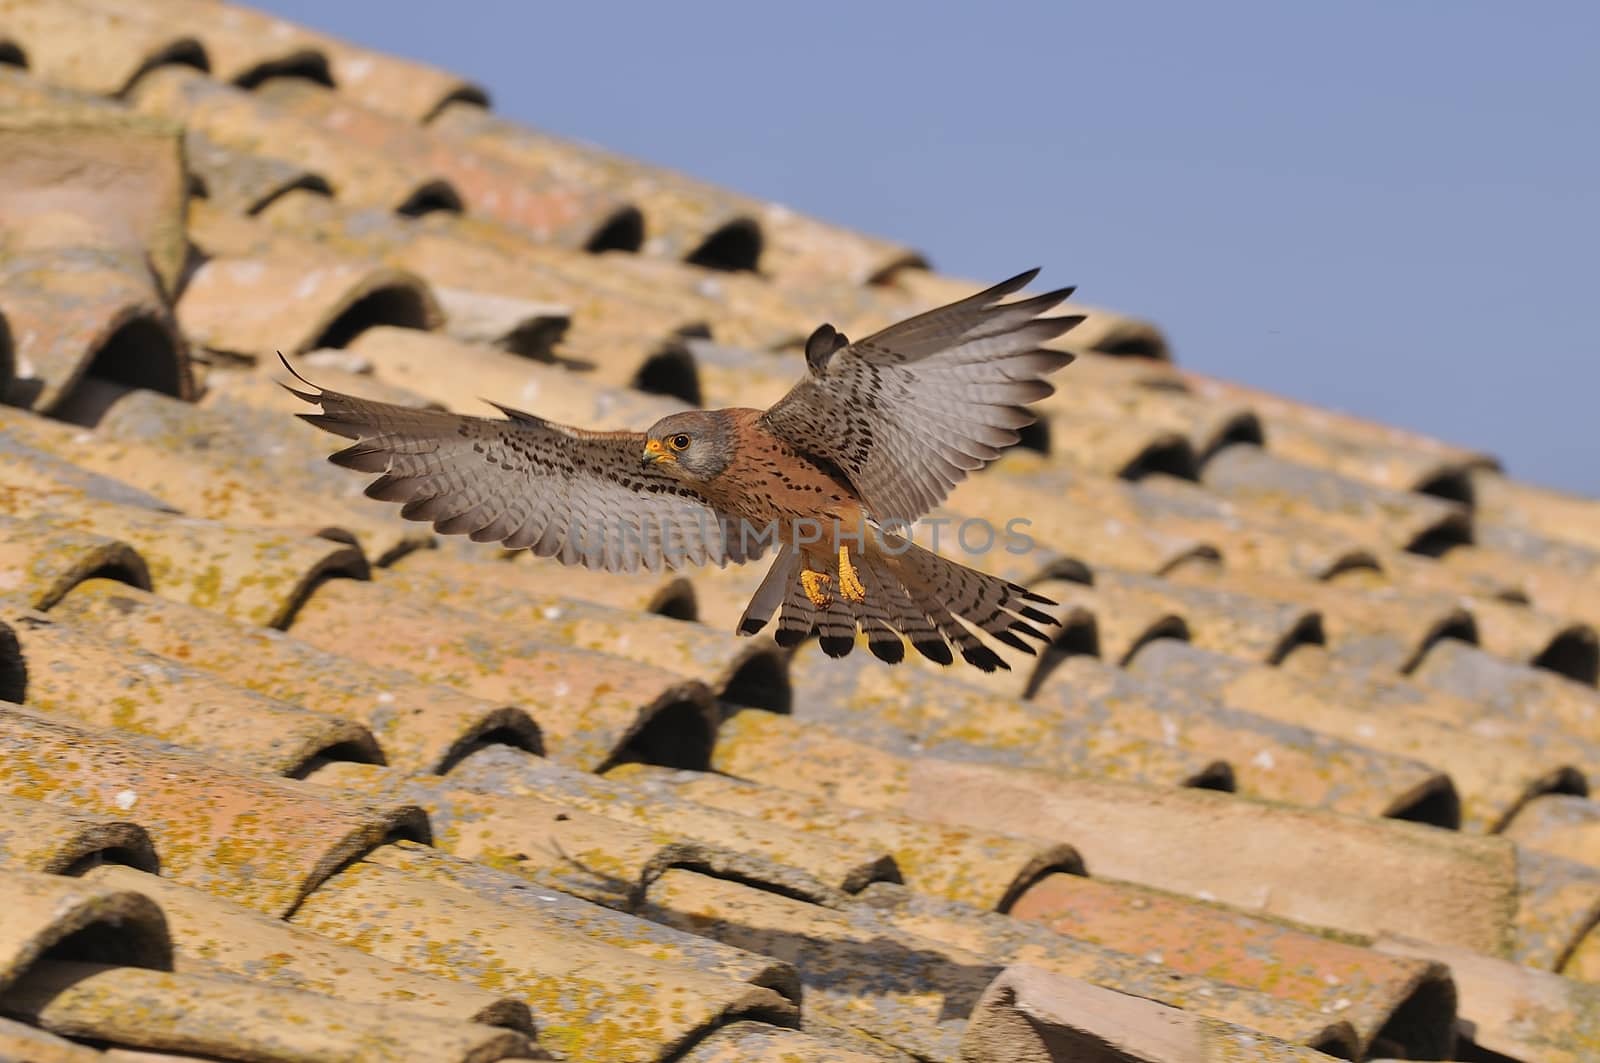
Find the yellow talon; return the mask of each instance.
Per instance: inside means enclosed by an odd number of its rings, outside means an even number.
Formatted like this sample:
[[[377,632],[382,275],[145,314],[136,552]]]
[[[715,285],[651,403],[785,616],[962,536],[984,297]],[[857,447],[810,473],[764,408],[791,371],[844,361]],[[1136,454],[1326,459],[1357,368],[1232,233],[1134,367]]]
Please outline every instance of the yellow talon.
[[[832,578],[826,573],[806,569],[800,573],[800,580],[804,591],[813,606],[819,609],[824,609],[832,604],[832,596],[825,588],[832,582]]]
[[[847,600],[857,603],[866,601],[866,590],[849,558],[847,545],[841,544],[839,548],[839,583],[840,591]]]

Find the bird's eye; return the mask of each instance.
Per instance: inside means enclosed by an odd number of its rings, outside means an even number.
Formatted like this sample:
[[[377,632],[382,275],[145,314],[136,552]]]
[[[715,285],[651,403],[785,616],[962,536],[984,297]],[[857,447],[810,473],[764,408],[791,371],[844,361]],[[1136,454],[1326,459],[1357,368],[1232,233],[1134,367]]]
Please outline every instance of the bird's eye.
[[[670,438],[669,443],[673,449],[679,451],[685,450],[690,444],[690,437],[686,434],[678,434]]]

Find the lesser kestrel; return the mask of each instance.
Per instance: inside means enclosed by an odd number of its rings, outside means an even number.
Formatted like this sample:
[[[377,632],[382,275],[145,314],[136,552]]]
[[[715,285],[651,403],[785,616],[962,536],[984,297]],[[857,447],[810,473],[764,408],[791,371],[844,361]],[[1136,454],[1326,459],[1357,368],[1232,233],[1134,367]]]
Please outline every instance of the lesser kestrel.
[[[779,612],[776,641],[793,646],[815,631],[826,654],[841,656],[853,649],[859,627],[873,655],[893,664],[903,659],[905,640],[932,661],[953,663],[952,648],[984,672],[1009,666],[974,631],[1033,654],[1023,636],[1048,641],[1033,623],[1053,622],[1037,605],[1054,604],[1021,586],[952,562],[911,542],[904,529],[942,501],[958,481],[997,458],[1035,418],[1025,407],[1054,391],[1046,376],[1070,363],[1072,354],[1039,347],[1083,320],[1081,316],[1040,317],[1071,295],[1071,288],[1004,304],[1035,277],[1035,269],[960,301],[913,317],[853,343],[826,324],[806,344],[807,376],[771,408],[681,412],[664,418],[644,432],[589,432],[501,406],[505,420],[397,406],[320,389],[292,392],[322,410],[303,419],[355,443],[330,457],[338,465],[380,475],[365,491],[374,498],[403,504],[402,517],[432,523],[436,530],[593,568],[622,572],[753,560],[770,548],[775,559],[737,626],[740,634],[755,634]]]

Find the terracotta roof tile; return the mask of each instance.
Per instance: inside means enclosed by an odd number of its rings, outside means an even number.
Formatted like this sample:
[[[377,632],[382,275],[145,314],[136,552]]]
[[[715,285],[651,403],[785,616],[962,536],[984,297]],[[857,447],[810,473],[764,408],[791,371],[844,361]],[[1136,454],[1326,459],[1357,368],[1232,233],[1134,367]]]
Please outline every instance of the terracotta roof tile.
[[[1448,1051],[1455,1017],[1455,993],[1444,965],[1382,956],[1365,947],[1264,918],[1244,916],[1234,909],[1118,882],[1054,874],[1027,891],[1010,911],[1015,917],[1042,924],[1063,935],[1139,955],[1178,971],[1252,989],[1338,1017],[1354,1027],[1365,1053],[1380,1040],[1419,1058]]]
[[[1035,699],[1060,715],[1092,714],[1111,718],[1142,731],[1148,741],[1184,745],[1230,764],[1230,789],[1262,799],[1350,813],[1412,819],[1449,827],[1459,825],[1459,803],[1452,782],[1431,763],[1370,748],[1359,736],[1353,740],[1219,703],[1183,685],[1151,682],[1083,656],[1068,659]]]
[[[887,848],[863,837],[843,838],[801,828],[794,828],[659,790],[648,793],[622,782],[577,771],[504,748],[487,748],[471,755],[447,775],[449,783],[480,794],[526,796],[579,809],[654,833],[727,850],[750,859],[740,877],[752,881],[766,880],[785,892],[826,902],[837,901],[842,893],[856,892],[874,880],[899,880],[900,872]]]
[[[1600,803],[1580,795],[1549,794],[1535,798],[1522,808],[1506,830],[1506,834],[1521,845],[1587,864],[1600,870]]]
[[[0,519],[0,558],[5,596],[35,608],[48,608],[80,582],[95,575],[109,576],[146,589],[151,584],[148,569],[142,557],[128,543],[96,533],[3,515]],[[8,689],[20,698],[20,684],[13,688],[8,677]]]
[[[1600,992],[1593,984],[1581,983],[1457,947],[1392,937],[1378,941],[1376,948],[1390,954],[1431,958],[1450,966],[1459,994],[1463,1048],[1473,1047],[1499,1053],[1510,1058],[1572,1063],[1589,1058],[1600,1045]]]
[[[1323,1053],[1264,1036],[1248,1028],[1206,1018],[1025,965],[1008,967],[992,982],[976,1006],[962,1044],[962,1058],[977,1063],[993,1063],[1021,1059],[1069,1059],[1084,1054],[1109,1063],[1203,1063],[1240,1060],[1298,1061],[1304,1063],[1327,1058]]]
[[[373,760],[382,756],[372,736],[363,726],[233,686],[211,674],[104,639],[45,614],[0,607],[0,620],[14,632],[27,665],[26,701],[56,717],[145,736],[207,751],[257,770],[275,774],[294,774],[316,757],[336,748],[344,755]]]
[[[170,672],[179,672],[176,661],[281,703],[304,706],[322,715],[359,724],[377,745],[385,763],[410,771],[439,771],[488,737],[540,749],[541,735],[527,712],[516,706],[482,701],[451,688],[422,684],[403,671],[365,665],[274,632],[236,623],[211,612],[164,599],[118,582],[96,579],[79,584],[49,614],[99,638],[121,640],[168,659],[163,666]]]
[[[792,1014],[792,1006],[771,990],[641,956],[596,940],[559,933],[499,899],[409,871],[416,854],[393,844],[344,868],[307,898],[290,916],[290,922],[420,971],[448,976],[486,987],[515,986],[531,1008],[542,1044],[573,1057],[598,1060],[658,1058],[724,1019],[744,1015],[759,1018]],[[607,1020],[592,1021],[597,1011]]]
[[[861,810],[805,794],[786,792],[714,773],[667,769],[641,764],[622,764],[606,775],[636,785],[653,797],[667,795],[761,819],[795,831],[824,836],[836,841],[877,846],[888,852],[902,880],[916,890],[986,908],[1005,910],[1013,898],[1041,875],[1082,869],[1076,853],[1067,846],[1032,838],[938,826],[908,816],[866,815]]]
[[[366,573],[365,559],[354,547],[318,537],[194,519],[62,493],[6,492],[6,509],[48,529],[109,535],[134,547],[147,565],[153,586],[160,594],[252,624],[283,627],[293,615],[300,601],[321,580],[333,574],[357,575]]]
[[[618,576],[445,539],[369,501],[279,387],[278,349],[330,387],[407,405],[485,413],[480,395],[567,423],[635,429],[686,407],[775,400],[803,373],[804,338],[825,319],[856,336],[972,291],[899,246],[496,117],[470,81],[214,0],[17,0],[0,13],[0,174],[14,193],[0,211],[0,680],[0,893],[29,871],[76,900],[0,910],[0,939],[33,949],[22,995],[1,1000],[0,1056],[113,1059],[535,1056],[528,1030],[569,1059],[950,1060],[998,1049],[985,1031],[1030,1011],[1042,1036],[1107,1035],[1140,1058],[1441,1057],[1575,1060],[1595,1054],[1583,982],[1600,980],[1600,877],[1588,791],[1600,767],[1600,504],[1511,480],[1484,454],[1179,369],[1155,325],[1098,308],[1062,344],[1079,356],[1015,448],[932,514],[946,555],[1059,600],[1048,644],[993,676],[733,636],[761,566]],[[984,552],[961,540],[963,522],[1026,517],[1031,544]],[[41,950],[56,917],[139,910]],[[1438,960],[1373,950],[1373,936],[1397,930],[1434,941]]]
[[[60,876],[26,871],[0,870],[0,880],[9,901],[4,919],[0,921],[0,996],[5,996],[55,949],[93,959],[109,960],[158,969],[171,969],[172,951],[164,918],[158,906],[142,894]]]
[[[1513,958],[1523,965],[1551,970],[1562,970],[1572,952],[1593,935],[1600,922],[1600,869],[1518,846],[1519,902],[1515,925],[1516,937]]]
[[[107,860],[154,872],[159,864],[149,837],[142,828],[129,820],[103,816],[0,794],[0,808],[4,815],[4,825],[0,827],[0,867],[57,874],[73,874]]]
[[[236,356],[267,357],[280,348],[292,353],[345,344],[350,326],[366,324],[370,313],[382,320],[421,328],[437,324],[442,316],[431,293],[418,277],[401,270],[360,266],[339,262],[308,270],[303,261],[271,258],[213,258],[195,270],[177,306],[178,319],[187,337],[208,350]]]
[[[409,672],[421,682],[449,685],[478,698],[528,707],[538,725],[546,753],[559,761],[592,771],[620,756],[632,742],[664,742],[686,762],[703,762],[714,730],[711,692],[702,684],[680,674],[591,650],[535,640],[504,624],[388,591],[384,585],[331,579],[319,585],[297,612],[289,634],[328,652],[347,655],[367,664]]]
[[[1597,735],[1595,724],[1600,718],[1600,691],[1548,670],[1503,660],[1457,639],[1444,639],[1432,647],[1410,675],[1425,686],[1474,702],[1478,715],[1508,720],[1593,741]]]
[[[1484,832],[1500,831],[1529,800],[1543,793],[1584,788],[1587,764],[1600,762],[1600,750],[1586,755],[1572,745],[1526,729],[1503,727],[1483,735],[1461,725],[1460,705],[1448,695],[1434,695],[1412,687],[1420,705],[1383,704],[1370,686],[1326,674],[1319,678],[1280,669],[1257,667],[1166,638],[1149,644],[1135,655],[1129,671],[1152,681],[1382,751],[1431,764],[1448,773],[1459,800],[1462,828]]]
[[[0,705],[0,792],[104,815],[124,815],[149,832],[164,872],[178,881],[219,894],[268,914],[281,915],[337,866],[398,830],[421,830],[421,818],[413,807],[378,808],[334,800],[299,783],[253,774],[216,763],[194,753],[80,726],[19,706]]]
[[[210,140],[243,153],[282,158],[325,179],[341,201],[411,214],[462,208],[460,194],[441,171],[428,167],[422,158],[411,158],[405,167],[396,167],[382,152],[365,147],[273,103],[269,98],[215,81],[188,68],[163,67],[141,78],[130,93],[130,101],[140,112],[167,118],[203,132]]]
[[[80,2],[53,3],[48,0],[10,0],[6,6],[7,31],[26,53],[29,68],[48,80],[97,94],[116,95],[126,91],[144,72],[166,64],[181,64],[204,69],[208,58],[196,39],[173,26],[129,16],[127,10]]]
[[[333,1000],[313,994],[177,973],[98,963],[44,960],[8,991],[4,1000],[8,1011],[55,1033],[137,1046],[243,1058],[350,1057],[357,1053],[393,1057],[408,1054],[448,1063],[466,1063],[525,1056],[530,1046],[521,1033],[478,1023],[414,1018],[380,1007]]]
[[[420,974],[250,910],[213,895],[131,867],[110,863],[89,869],[85,882],[142,894],[161,905],[175,948],[174,960],[177,971],[204,974],[221,972],[284,987],[319,993],[352,1003],[397,1005],[412,1014],[445,1019],[476,1021],[532,1032],[532,1021],[525,1004],[511,996],[492,993],[454,981]]]
[[[1433,548],[1434,543],[1470,542],[1470,511],[1464,505],[1444,499],[1379,487],[1275,456],[1272,450],[1243,445],[1226,448],[1206,463],[1201,480],[1208,487],[1240,505],[1314,523],[1322,523],[1361,542],[1403,549]]]

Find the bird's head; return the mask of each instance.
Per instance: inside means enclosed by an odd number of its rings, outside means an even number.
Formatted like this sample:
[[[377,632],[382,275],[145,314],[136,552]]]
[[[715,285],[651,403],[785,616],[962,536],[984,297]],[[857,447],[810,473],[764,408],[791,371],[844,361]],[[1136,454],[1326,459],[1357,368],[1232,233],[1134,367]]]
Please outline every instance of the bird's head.
[[[731,427],[726,417],[715,411],[688,411],[663,418],[646,431],[646,442],[642,456],[643,464],[683,482],[691,484],[705,483],[717,477],[726,469],[731,459],[733,446]]]

